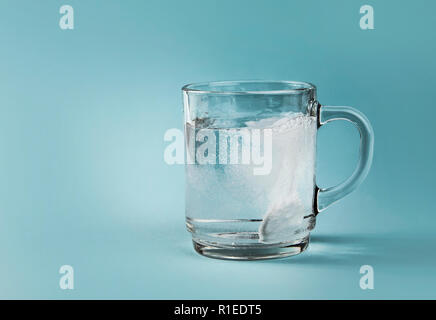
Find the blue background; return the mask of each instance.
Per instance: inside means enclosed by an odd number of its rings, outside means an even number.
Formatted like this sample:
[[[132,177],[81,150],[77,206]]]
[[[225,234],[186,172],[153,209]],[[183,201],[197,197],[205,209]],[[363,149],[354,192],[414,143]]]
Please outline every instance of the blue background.
[[[434,190],[435,170],[434,133],[435,43],[434,39],[436,3],[422,0],[401,4],[397,1],[245,1],[23,1],[1,0],[0,8],[0,298],[170,298],[246,299],[381,298],[436,298],[436,251]],[[311,81],[317,85],[320,103],[327,105],[351,105],[365,113],[372,123],[376,135],[373,167],[367,179],[357,191],[320,214],[308,252],[288,259],[253,262],[220,261],[202,257],[194,252],[184,224],[184,166],[168,166],[163,159],[165,130],[182,127],[181,85],[192,82],[232,79],[270,79]],[[335,122],[322,128],[318,134],[317,179],[320,186],[328,186],[339,182],[351,174],[357,159],[359,138],[356,129],[344,122]],[[66,264],[75,267],[75,290],[59,289],[59,267]],[[62,4],[71,4],[75,11],[75,30],[61,30],[59,9]],[[375,290],[361,290],[359,268],[365,264],[373,265],[375,275]],[[365,4],[374,5],[375,30],[361,30],[359,8]]]

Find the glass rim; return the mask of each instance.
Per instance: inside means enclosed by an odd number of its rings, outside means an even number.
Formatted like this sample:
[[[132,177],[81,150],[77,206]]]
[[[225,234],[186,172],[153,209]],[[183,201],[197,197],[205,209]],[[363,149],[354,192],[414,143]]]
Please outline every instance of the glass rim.
[[[284,94],[299,94],[313,90],[316,90],[316,86],[311,83],[302,81],[274,80],[228,80],[224,81],[215,81],[194,83],[188,84],[182,87],[182,91],[189,93],[206,94],[229,95],[245,94],[250,95],[268,95],[275,94],[273,95]],[[208,87],[229,85],[248,84],[282,84],[290,86],[284,89],[264,90],[222,90],[224,91],[198,89],[198,87]]]

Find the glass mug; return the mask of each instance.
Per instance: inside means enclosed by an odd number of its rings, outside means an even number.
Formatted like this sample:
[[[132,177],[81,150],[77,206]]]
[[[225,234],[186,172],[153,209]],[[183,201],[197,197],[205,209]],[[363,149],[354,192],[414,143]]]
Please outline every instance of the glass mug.
[[[186,226],[191,233],[195,250],[202,255],[215,258],[244,260],[265,259],[294,255],[302,252],[308,247],[310,231],[314,228],[317,214],[352,191],[364,180],[371,166],[373,151],[373,131],[367,118],[360,112],[350,107],[321,106],[316,99],[316,87],[310,83],[290,81],[225,81],[185,85],[182,89],[184,106],[186,196]],[[350,177],[338,185],[327,188],[317,187],[315,180],[316,139],[318,127],[334,120],[346,120],[352,122],[360,132],[360,155],[356,169]]]

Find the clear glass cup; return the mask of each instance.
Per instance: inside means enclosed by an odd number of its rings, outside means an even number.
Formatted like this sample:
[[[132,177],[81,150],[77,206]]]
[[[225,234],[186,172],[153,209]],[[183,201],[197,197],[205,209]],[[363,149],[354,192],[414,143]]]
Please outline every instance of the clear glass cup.
[[[290,81],[224,81],[185,85],[183,89],[186,162],[186,226],[191,233],[195,250],[205,256],[217,258],[247,260],[272,258],[294,255],[303,251],[308,247],[310,231],[314,228],[317,214],[355,189],[365,178],[371,166],[373,150],[373,133],[370,123],[362,113],[350,107],[321,106],[316,99],[316,87],[310,83]],[[321,188],[316,185],[315,174],[316,142],[317,128],[332,120],[346,120],[352,122],[360,132],[360,155],[356,169],[348,179],[334,187]]]

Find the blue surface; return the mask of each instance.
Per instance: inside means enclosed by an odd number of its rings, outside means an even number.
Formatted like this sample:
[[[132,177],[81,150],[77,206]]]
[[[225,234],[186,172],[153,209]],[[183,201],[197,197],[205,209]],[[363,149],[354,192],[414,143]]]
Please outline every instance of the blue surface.
[[[436,45],[434,39],[436,4],[421,0],[402,5],[395,1],[104,1],[67,1],[75,9],[75,30],[62,30],[58,27],[60,1],[3,1],[0,8],[0,298],[211,298],[311,299],[316,298],[435,298],[436,275],[434,182],[435,176],[434,124],[436,113],[433,101]],[[168,128],[182,128],[181,85],[192,82],[228,79],[276,79],[309,81],[317,84],[320,103],[328,105],[351,105],[366,113],[375,130],[375,153],[373,167],[367,179],[356,192],[320,214],[309,250],[301,255],[287,259],[255,262],[233,262],[208,259],[195,254],[184,226],[184,179],[182,166],[169,166],[163,161],[164,133]],[[358,134],[350,124],[336,122],[321,129],[318,137],[317,184],[328,186],[339,182],[353,171],[358,151]],[[375,13],[375,30],[361,31],[359,9],[362,4],[373,4]],[[66,264],[73,265],[75,272],[75,290],[59,289],[59,267]],[[365,264],[373,265],[375,290],[361,290],[359,268]]]

